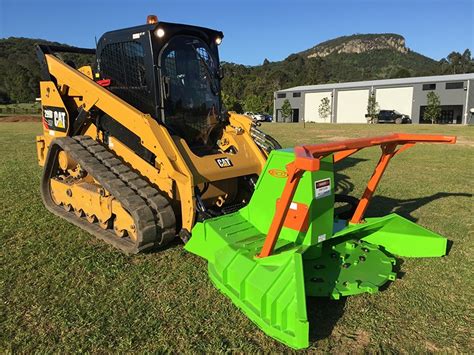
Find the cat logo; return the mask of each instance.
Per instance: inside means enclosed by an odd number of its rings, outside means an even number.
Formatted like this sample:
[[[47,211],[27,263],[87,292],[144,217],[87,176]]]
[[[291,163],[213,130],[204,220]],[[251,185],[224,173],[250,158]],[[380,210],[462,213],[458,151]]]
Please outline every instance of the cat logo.
[[[230,159],[226,157],[222,158],[215,159],[215,160],[219,167],[222,168],[232,167],[233,165]]]
[[[65,109],[61,107],[43,106],[43,112],[44,122],[49,130],[63,132],[67,132],[68,128],[68,115]]]
[[[55,111],[53,112],[54,126],[58,127],[56,128],[60,128],[64,129],[65,127],[65,118],[66,114],[65,112],[61,112]]]

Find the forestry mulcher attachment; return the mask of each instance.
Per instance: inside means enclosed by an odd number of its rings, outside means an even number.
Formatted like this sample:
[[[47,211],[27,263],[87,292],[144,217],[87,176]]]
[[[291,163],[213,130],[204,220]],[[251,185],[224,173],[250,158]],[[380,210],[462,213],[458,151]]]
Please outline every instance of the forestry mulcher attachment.
[[[308,325],[305,296],[328,296],[334,298],[366,292],[373,293],[390,280],[395,280],[395,256],[412,257],[445,256],[447,240],[395,214],[365,219],[364,214],[376,187],[390,159],[417,142],[455,143],[455,137],[399,134],[300,147],[283,150],[273,138],[263,133],[249,117],[221,110],[220,81],[222,77],[217,48],[224,35],[220,32],[200,27],[160,22],[152,15],[145,25],[109,32],[100,37],[96,50],[42,45],[37,48],[44,78],[40,84],[44,134],[37,137],[38,160],[44,170],[41,187],[44,204],[52,212],[127,253],[158,249],[178,237],[184,241],[187,250],[208,260],[210,277],[214,284],[266,333],[292,347],[301,348],[308,346]],[[361,199],[335,195],[334,164],[364,148],[380,145],[382,155]],[[69,52],[75,55],[96,55],[96,64],[75,69],[73,62],[60,60],[56,53]],[[334,203],[343,201],[351,204],[351,210],[340,214],[334,211]]]

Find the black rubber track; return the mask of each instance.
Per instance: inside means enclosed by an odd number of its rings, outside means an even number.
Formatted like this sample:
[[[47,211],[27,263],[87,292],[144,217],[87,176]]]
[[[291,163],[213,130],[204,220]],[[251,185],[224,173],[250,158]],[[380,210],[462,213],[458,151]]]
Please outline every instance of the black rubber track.
[[[162,194],[139,175],[133,171],[111,152],[98,142],[87,136],[77,136],[72,138],[68,137],[55,139],[51,144],[45,164],[41,186],[41,192],[44,204],[51,212],[65,219],[128,254],[134,254],[165,245],[175,238],[175,215],[168,201]],[[133,241],[128,237],[120,238],[116,236],[112,229],[104,230],[97,225],[77,216],[72,212],[68,212],[61,207],[55,204],[51,197],[50,185],[49,180],[58,174],[58,154],[62,149],[89,174],[95,178],[110,194],[116,198],[132,217],[137,229],[137,242]]]

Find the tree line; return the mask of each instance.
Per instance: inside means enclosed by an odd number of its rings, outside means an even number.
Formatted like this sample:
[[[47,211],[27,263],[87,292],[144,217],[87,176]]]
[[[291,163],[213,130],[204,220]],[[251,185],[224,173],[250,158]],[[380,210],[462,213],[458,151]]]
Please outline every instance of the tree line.
[[[463,53],[453,52],[440,61],[436,61],[415,52],[401,53],[395,50],[383,49],[356,54],[334,53],[322,58],[308,58],[304,52],[293,54],[281,61],[271,62],[265,59],[262,65],[248,66],[225,62],[221,63],[225,74],[222,83],[222,99],[226,109],[241,112],[247,111],[269,113],[273,113],[273,93],[278,90],[294,86],[403,77],[463,73],[474,72],[474,63],[470,50],[466,49]],[[10,103],[33,102],[39,95],[40,70],[34,47],[34,43],[59,44],[42,40],[22,38],[0,39],[0,103]],[[91,59],[75,54],[63,55],[63,60],[73,60],[79,66]]]
[[[21,38],[8,38],[6,39],[0,39],[0,104],[19,103],[25,103],[34,102],[35,98],[39,97],[39,82],[41,79],[40,68],[35,49],[35,44],[63,45],[56,42],[47,41],[39,39]],[[60,57],[66,61],[71,61],[77,64],[78,67],[94,61],[93,56],[77,54],[64,54]]]

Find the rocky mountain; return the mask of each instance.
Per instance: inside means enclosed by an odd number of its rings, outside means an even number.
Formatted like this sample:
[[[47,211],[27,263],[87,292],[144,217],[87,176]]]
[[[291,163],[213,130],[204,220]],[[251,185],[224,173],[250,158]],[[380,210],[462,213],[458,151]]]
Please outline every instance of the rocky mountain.
[[[317,57],[325,57],[331,54],[335,53],[339,54],[344,53],[356,53],[358,54],[375,50],[387,49],[396,51],[405,55],[409,50],[405,44],[405,38],[401,35],[389,33],[383,34],[358,34],[350,36],[344,36],[321,43],[308,50],[303,52],[308,58]]]

